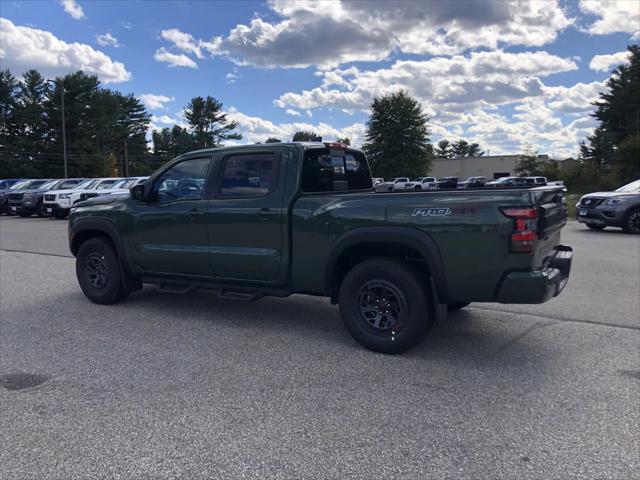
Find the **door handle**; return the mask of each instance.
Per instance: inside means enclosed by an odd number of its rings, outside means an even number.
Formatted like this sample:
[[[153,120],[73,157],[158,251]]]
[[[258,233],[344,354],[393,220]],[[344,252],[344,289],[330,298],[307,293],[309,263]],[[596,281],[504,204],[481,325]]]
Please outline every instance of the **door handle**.
[[[196,219],[203,216],[205,213],[205,212],[196,208],[194,208],[189,211],[188,215],[190,219]]]
[[[265,207],[260,209],[257,213],[258,216],[264,220],[266,220],[275,213],[270,209]]]

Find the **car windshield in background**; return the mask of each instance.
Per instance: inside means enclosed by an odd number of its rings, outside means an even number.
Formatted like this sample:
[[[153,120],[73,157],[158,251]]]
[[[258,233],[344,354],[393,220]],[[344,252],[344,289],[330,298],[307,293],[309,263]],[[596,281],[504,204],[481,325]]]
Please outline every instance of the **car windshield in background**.
[[[137,179],[131,179],[127,180],[124,180],[115,184],[113,187],[115,189],[125,189],[129,188],[135,184],[136,180]]]
[[[635,181],[621,187],[616,190],[616,192],[631,193],[640,193],[640,179]]]
[[[111,180],[105,180],[99,183],[96,188],[97,190],[114,188],[113,187],[113,186],[121,181],[120,179],[115,179]]]
[[[89,179],[91,180],[86,180],[74,187],[76,189],[89,189],[93,187],[97,182],[97,180],[93,180]]]
[[[35,181],[31,181],[26,188],[33,189],[39,188],[48,181],[46,180],[33,180]]]
[[[50,189],[55,188],[55,186],[61,181],[57,180],[53,180],[44,184],[40,187],[38,188],[45,189]]]
[[[10,189],[15,190],[23,189],[27,187],[31,182],[31,180],[24,180],[16,183],[12,186],[11,185]]]

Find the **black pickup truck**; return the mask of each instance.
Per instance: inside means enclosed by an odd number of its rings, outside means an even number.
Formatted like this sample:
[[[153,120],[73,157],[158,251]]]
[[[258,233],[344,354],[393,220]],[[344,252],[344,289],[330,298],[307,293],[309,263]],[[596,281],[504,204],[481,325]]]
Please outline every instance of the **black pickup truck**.
[[[475,302],[542,303],[559,294],[568,280],[572,255],[571,248],[560,244],[560,231],[566,221],[567,210],[562,187],[520,189],[394,193],[373,193],[370,169],[363,153],[340,144],[284,143],[202,150],[180,156],[160,169],[145,183],[132,188],[130,197],[97,197],[75,205],[69,219],[69,239],[80,287],[90,300],[107,305],[121,300],[144,283],[157,284],[161,290],[183,293],[198,288],[209,288],[228,298],[254,300],[266,295],[285,296],[296,293],[325,296],[338,305],[347,330],[363,345],[378,352],[397,353],[418,344],[441,313]]]

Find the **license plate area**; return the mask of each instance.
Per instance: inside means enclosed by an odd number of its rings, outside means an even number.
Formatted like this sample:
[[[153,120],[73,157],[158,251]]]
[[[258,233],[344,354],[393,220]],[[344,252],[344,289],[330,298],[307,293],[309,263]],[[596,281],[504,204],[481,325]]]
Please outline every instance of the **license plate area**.
[[[581,208],[580,207],[579,214],[581,216],[587,216],[588,212],[587,209]]]

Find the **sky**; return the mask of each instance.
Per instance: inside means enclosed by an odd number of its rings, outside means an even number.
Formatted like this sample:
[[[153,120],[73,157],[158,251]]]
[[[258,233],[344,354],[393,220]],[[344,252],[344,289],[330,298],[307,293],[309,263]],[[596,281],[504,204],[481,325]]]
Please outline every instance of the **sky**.
[[[597,123],[589,114],[613,69],[627,59],[626,46],[640,42],[640,0],[448,1],[407,1],[353,0],[331,1],[287,0],[214,2],[198,1],[104,1],[62,0],[20,1],[0,0],[0,66],[17,76],[33,67],[49,78],[80,69],[98,76],[106,87],[139,96],[152,116],[152,129],[184,124],[183,109],[192,97],[212,95],[223,103],[230,119],[237,121],[245,144],[262,141],[271,136],[289,141],[296,130],[314,130],[326,140],[347,136],[359,147],[363,141],[373,97],[404,89],[417,99],[428,116],[432,142],[445,138],[479,143],[487,154],[511,154],[530,149],[559,158],[577,155],[578,147]]]

